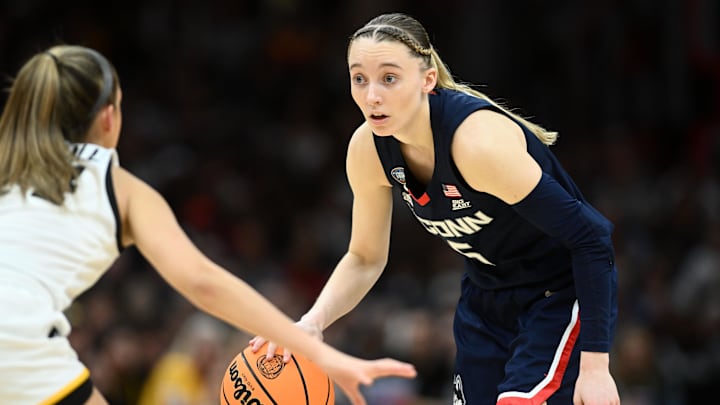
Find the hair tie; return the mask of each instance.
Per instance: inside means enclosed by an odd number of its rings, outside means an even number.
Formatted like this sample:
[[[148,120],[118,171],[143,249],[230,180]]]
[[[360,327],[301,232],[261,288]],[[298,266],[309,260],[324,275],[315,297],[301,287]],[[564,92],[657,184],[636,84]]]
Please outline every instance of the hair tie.
[[[59,65],[60,63],[58,57],[49,51],[45,51],[44,53],[50,56],[53,60],[56,65]]]

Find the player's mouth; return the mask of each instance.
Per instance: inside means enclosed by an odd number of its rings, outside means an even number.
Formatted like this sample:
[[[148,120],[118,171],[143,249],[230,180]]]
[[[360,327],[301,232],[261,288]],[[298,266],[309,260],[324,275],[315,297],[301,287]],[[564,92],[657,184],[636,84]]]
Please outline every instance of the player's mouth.
[[[384,114],[370,114],[368,118],[368,119],[371,123],[375,125],[379,125],[385,123],[389,118],[390,117]]]

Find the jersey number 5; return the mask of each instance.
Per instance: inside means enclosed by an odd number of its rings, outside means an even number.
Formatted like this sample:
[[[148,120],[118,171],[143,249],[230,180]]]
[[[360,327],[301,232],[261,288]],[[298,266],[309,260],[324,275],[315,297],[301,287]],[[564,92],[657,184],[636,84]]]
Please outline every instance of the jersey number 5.
[[[488,265],[495,266],[495,264],[491,262],[479,253],[472,250],[472,246],[466,243],[462,243],[447,241],[448,245],[454,250],[463,255],[469,258],[477,260],[484,264]]]

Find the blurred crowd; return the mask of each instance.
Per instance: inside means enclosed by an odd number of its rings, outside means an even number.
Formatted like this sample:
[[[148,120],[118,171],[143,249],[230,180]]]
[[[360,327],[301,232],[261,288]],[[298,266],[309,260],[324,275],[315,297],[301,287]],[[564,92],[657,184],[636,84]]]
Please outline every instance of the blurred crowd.
[[[124,91],[124,126],[118,151],[122,165],[157,188],[166,197],[191,237],[207,255],[250,283],[295,319],[307,310],[348,243],[351,199],[343,165],[348,138],[362,118],[350,97],[345,56],[347,39],[355,29],[380,12],[404,11],[424,22],[436,47],[453,74],[561,136],[554,150],[589,199],[613,221],[620,286],[620,317],[611,362],[624,405],[691,405],[720,392],[720,373],[720,30],[718,3],[712,0],[468,1],[365,0],[353,2],[282,0],[205,1],[135,0],[105,3],[104,9],[88,1],[27,0],[0,4],[0,75],[9,79],[28,56],[59,41],[95,47],[116,64]],[[132,247],[68,312],[74,328],[71,338],[111,405],[217,405],[220,378],[231,359],[246,346],[250,337],[197,312],[162,280]],[[389,262],[383,278],[358,308],[326,330],[325,340],[342,349],[366,358],[390,356],[414,362],[420,373],[415,381],[383,379],[366,391],[370,405],[450,404],[453,355],[452,322],[462,268],[460,257],[424,231],[398,201]]]

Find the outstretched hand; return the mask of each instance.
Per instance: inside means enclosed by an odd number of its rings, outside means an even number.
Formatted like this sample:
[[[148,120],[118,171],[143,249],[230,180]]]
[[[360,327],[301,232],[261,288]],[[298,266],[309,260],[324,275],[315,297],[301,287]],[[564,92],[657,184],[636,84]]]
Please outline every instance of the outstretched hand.
[[[350,401],[352,405],[366,405],[366,402],[360,390],[360,384],[368,386],[372,384],[376,378],[396,376],[394,377],[413,378],[418,374],[412,364],[401,362],[397,360],[388,358],[373,360],[364,360],[343,354],[341,355],[347,357],[346,361],[331,364],[323,367],[327,372],[330,377],[342,390]]]
[[[392,377],[414,378],[417,374],[415,367],[411,364],[388,358],[372,360],[364,360],[347,354],[327,346],[327,350],[316,359],[317,363],[338,386],[342,390],[353,405],[366,405],[366,402],[360,390],[360,385],[370,386],[377,378]],[[278,345],[260,336],[254,336],[249,343],[254,353],[261,349],[265,343],[268,343],[267,356],[272,357],[278,349]],[[318,325],[309,320],[300,319],[295,325],[322,341],[323,337],[322,330]],[[283,358],[286,363],[290,361],[292,352],[288,349],[283,349]]]

